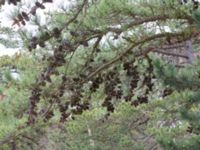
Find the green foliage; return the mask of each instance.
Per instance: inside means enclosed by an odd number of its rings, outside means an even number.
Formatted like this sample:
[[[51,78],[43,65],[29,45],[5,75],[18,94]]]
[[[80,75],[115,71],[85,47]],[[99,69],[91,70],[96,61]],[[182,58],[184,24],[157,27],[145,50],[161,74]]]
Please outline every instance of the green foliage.
[[[198,40],[199,9],[190,10],[194,5],[191,1],[182,6],[178,1],[172,0],[165,1],[159,0],[94,0],[90,1],[84,0],[78,1],[67,9],[47,13],[49,19],[45,26],[40,24],[41,17],[36,14],[36,9],[44,9],[46,1],[36,2],[29,13],[23,11],[23,16],[15,15],[14,25],[26,24],[24,15],[38,28],[35,32],[36,37],[22,29],[18,30],[22,40],[29,51],[15,55],[11,57],[5,56],[0,58],[0,72],[1,76],[0,93],[0,149],[41,150],[55,149],[84,150],[147,150],[151,149],[162,150],[196,150],[200,149],[200,121],[199,102],[200,70],[198,61],[178,68],[176,67],[181,64],[166,63],[179,57],[179,49],[184,49],[185,42],[189,40],[193,42],[195,48],[199,49]],[[13,68],[19,77],[13,77]],[[5,33],[11,36],[16,34],[6,31]],[[180,56],[187,60],[188,56]],[[8,44],[14,45],[15,41]],[[170,49],[176,54],[170,53]],[[19,8],[18,13],[22,13]]]
[[[198,87],[199,85],[199,71],[198,67],[193,67],[189,66],[183,69],[175,69],[174,67],[170,66],[164,66],[159,64],[161,63],[157,62],[156,63],[157,69],[157,73],[159,77],[163,82],[163,84],[172,88],[176,91],[174,94],[167,98],[167,103],[166,101],[164,106],[168,106],[166,107],[162,107],[162,111],[167,112],[172,112],[174,120],[175,122],[179,122],[179,125],[175,123],[177,127],[179,127],[180,133],[175,134],[174,130],[170,135],[169,133],[169,137],[165,137],[159,138],[160,143],[164,146],[165,149],[187,149],[185,150],[192,149],[199,149],[199,137],[198,135],[200,131],[199,129],[200,123],[198,117],[199,119],[199,94],[200,92]],[[186,131],[184,123],[185,125],[189,124],[191,129],[187,129],[188,132],[193,132],[189,135]],[[178,134],[182,134],[179,136],[181,136],[185,135],[183,139],[180,140]],[[173,115],[178,113],[178,114],[180,114],[175,116]],[[167,135],[164,131],[163,135]],[[195,66],[200,66],[197,64],[195,64]],[[166,127],[169,128],[170,130],[170,127]],[[163,116],[165,116],[164,113]]]

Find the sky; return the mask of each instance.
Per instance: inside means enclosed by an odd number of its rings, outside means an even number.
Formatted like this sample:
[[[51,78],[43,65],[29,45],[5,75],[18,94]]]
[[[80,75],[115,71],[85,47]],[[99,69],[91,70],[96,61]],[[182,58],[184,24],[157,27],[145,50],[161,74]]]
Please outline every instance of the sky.
[[[0,26],[3,27],[10,27],[16,31],[17,33],[18,27],[16,26],[12,26],[13,20],[12,22],[11,16],[13,12],[14,9],[15,11],[16,6],[12,5],[5,4],[2,8],[2,12],[0,14]],[[45,17],[44,12],[47,12],[57,10],[59,9],[59,6],[63,6],[66,7],[72,4],[73,0],[53,0],[53,3],[55,4],[50,3],[46,3],[45,5],[46,9],[44,10],[38,9],[36,13],[40,15],[41,17],[41,23],[44,24],[45,24]],[[1,44],[0,45],[0,56],[7,55],[11,56],[12,55],[18,52],[19,52],[20,48],[5,48],[7,47]],[[26,6],[30,6],[34,5],[35,0],[22,0],[22,4],[23,2]],[[24,28],[28,29],[28,31],[34,31],[35,27],[29,24],[27,24]],[[0,35],[1,38],[3,36],[1,35]],[[25,10],[28,8],[24,8]]]

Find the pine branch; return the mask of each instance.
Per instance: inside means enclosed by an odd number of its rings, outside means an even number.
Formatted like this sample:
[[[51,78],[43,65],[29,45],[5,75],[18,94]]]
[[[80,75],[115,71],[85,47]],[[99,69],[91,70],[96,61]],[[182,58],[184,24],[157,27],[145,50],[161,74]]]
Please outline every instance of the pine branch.
[[[135,48],[136,47],[144,43],[146,43],[156,39],[163,38],[169,36],[179,37],[183,36],[183,33],[160,33],[162,34],[157,34],[150,37],[145,38],[137,42],[136,42],[122,52],[120,55],[108,62],[98,68],[87,77],[86,81],[89,80],[100,72],[104,70],[109,68],[112,65],[117,62],[122,58],[129,52]],[[138,54],[140,55],[136,55],[136,57],[143,55],[144,54]]]

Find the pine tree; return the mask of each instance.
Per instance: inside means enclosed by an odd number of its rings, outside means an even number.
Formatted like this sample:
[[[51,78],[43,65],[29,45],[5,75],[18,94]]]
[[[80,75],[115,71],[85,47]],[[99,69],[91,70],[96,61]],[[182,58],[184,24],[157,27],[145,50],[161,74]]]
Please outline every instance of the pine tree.
[[[179,0],[170,0],[166,1],[158,0],[91,0],[76,1],[70,8],[62,8],[57,11],[47,13],[49,19],[45,25],[40,24],[40,17],[37,13],[38,9],[45,10],[47,2],[54,6],[51,0],[38,1],[26,9],[19,6],[23,4],[19,1],[14,0],[8,2],[17,6],[18,12],[13,19],[13,25],[19,27],[21,38],[24,43],[23,48],[26,52],[10,57],[5,57],[1,64],[2,79],[0,109],[0,149],[68,149],[72,150],[87,149],[177,149],[199,149],[199,137],[198,100],[199,94],[198,89],[199,77],[198,64],[195,59],[195,51],[198,51],[199,21],[199,13],[198,4],[191,1],[181,5]],[[30,21],[39,28],[34,36],[23,29]],[[19,78],[13,78],[11,68],[17,71]]]

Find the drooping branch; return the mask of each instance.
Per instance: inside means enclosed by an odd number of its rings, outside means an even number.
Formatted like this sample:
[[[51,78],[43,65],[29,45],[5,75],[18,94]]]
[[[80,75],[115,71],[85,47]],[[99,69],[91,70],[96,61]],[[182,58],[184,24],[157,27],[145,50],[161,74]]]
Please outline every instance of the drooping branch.
[[[159,16],[155,16],[143,18],[131,21],[131,22],[124,24],[120,25],[121,26],[120,28],[116,27],[110,27],[106,28],[104,32],[105,32],[104,34],[109,32],[113,32],[119,34],[123,32],[128,30],[129,29],[135,27],[133,26],[141,25],[145,23],[147,23],[159,21],[174,20],[174,19],[187,20],[189,23],[194,22],[193,18],[191,17],[190,19],[187,15],[186,17],[184,16],[173,17],[166,15],[157,15]],[[97,33],[101,32],[101,31],[97,29],[95,30],[93,31]],[[116,24],[118,25],[120,24]],[[113,24],[112,26],[114,26]]]
[[[186,58],[187,60],[188,56],[181,54],[169,52],[164,51],[161,49],[157,49],[152,51],[160,54],[167,55],[171,56],[178,57]]]
[[[96,75],[100,72],[108,68],[112,65],[117,62],[122,58],[129,52],[135,48],[136,47],[144,43],[147,43],[153,40],[161,38],[167,37],[167,36],[180,37],[184,35],[183,33],[160,33],[162,34],[157,34],[143,39],[138,41],[139,42],[136,42],[126,49],[120,54],[116,57],[112,59],[112,60],[106,63],[98,68],[93,72],[89,75],[88,74],[87,80],[91,79],[92,77]],[[140,53],[139,55],[144,55]],[[137,53],[136,56],[138,57]]]

